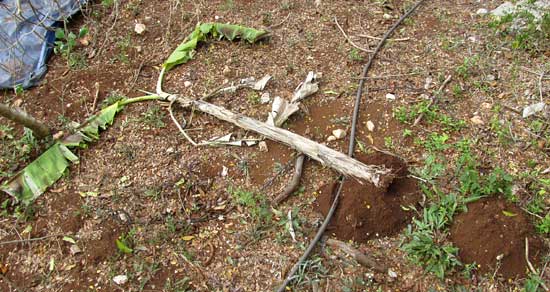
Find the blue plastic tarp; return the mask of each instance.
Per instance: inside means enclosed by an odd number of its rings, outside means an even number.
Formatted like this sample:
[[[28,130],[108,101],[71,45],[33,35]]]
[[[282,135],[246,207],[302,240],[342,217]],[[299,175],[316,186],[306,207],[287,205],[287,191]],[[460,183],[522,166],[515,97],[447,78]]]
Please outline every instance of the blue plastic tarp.
[[[57,23],[68,18],[80,10],[87,0],[0,0],[0,88],[13,88],[20,84],[25,88],[37,85],[46,72],[46,60],[52,50],[52,45],[55,40],[55,34],[54,30]]]

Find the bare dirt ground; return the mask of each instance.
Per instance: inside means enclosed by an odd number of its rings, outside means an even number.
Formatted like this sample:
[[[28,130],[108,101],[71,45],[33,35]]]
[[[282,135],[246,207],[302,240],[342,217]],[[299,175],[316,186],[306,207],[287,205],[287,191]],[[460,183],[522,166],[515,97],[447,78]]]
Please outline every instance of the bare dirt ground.
[[[390,268],[386,273],[376,272],[321,242],[288,291],[520,291],[531,276],[525,258],[525,238],[529,239],[531,261],[543,281],[549,282],[548,234],[535,227],[550,209],[548,174],[541,171],[550,167],[548,120],[543,117],[521,118],[521,110],[542,95],[548,101],[550,81],[536,72],[548,71],[550,51],[512,50],[509,40],[489,28],[490,17],[475,14],[479,8],[494,9],[503,1],[427,1],[397,31],[378,56],[369,75],[360,114],[356,154],[372,164],[403,165],[402,177],[386,192],[350,182],[334,221],[326,235],[340,238]],[[307,160],[299,191],[279,206],[271,209],[268,202],[278,195],[290,179],[291,170],[280,171],[295,159],[295,151],[269,140],[267,153],[255,147],[193,147],[179,133],[163,106],[153,102],[133,104],[117,115],[115,122],[87,149],[76,150],[81,161],[26,211],[5,205],[0,222],[0,291],[273,291],[316,233],[329,204],[331,186],[338,174],[314,161]],[[269,74],[273,76],[265,91],[288,99],[309,71],[323,72],[319,92],[305,101],[305,107],[283,127],[345,153],[348,139],[326,142],[333,129],[349,130],[355,91],[368,53],[353,49],[335,24],[335,18],[357,45],[373,48],[379,38],[413,2],[409,1],[320,1],[318,6],[312,1],[157,1],[123,0],[117,3],[92,1],[82,14],[72,19],[68,28],[75,31],[85,25],[90,29],[89,43],[76,49],[85,58],[80,69],[69,69],[65,59],[55,54],[49,61],[50,69],[42,85],[24,92],[22,97],[5,90],[0,99],[7,104],[17,104],[56,130],[68,131],[69,121],[81,122],[92,113],[98,83],[97,108],[114,95],[140,96],[138,89],[153,91],[161,64],[198,22],[224,22],[271,30],[272,38],[257,44],[211,40],[201,44],[193,61],[173,69],[166,79],[165,90],[197,99],[225,82]],[[404,232],[412,218],[422,218],[422,209],[435,199],[427,194],[434,187],[445,193],[460,192],[457,181],[463,178],[455,163],[461,155],[461,141],[467,141],[481,177],[500,167],[512,176],[512,200],[503,192],[470,204],[467,212],[460,212],[435,239],[458,246],[458,259],[475,269],[466,274],[463,267],[449,270],[441,280],[408,257],[401,244],[411,239]],[[1,118],[0,123],[14,128],[10,133],[0,131],[3,150],[0,182],[39,154],[40,146],[20,158],[21,144],[11,144],[9,135],[19,138],[24,130]],[[264,121],[271,105],[258,103],[259,94],[244,90],[214,98],[213,103]],[[197,141],[232,132],[240,138],[256,135],[195,111],[188,131]],[[435,93],[449,74],[453,78],[438,97],[437,113],[428,112],[417,126],[399,110],[413,108]],[[134,252],[124,254],[114,242],[123,239]],[[429,159],[438,152],[439,174],[432,177],[434,162]],[[9,244],[3,242],[46,236],[43,240]],[[135,23],[144,23],[147,29],[142,35],[134,32]],[[112,280],[117,275],[127,275],[127,282],[119,285]],[[189,117],[190,111],[179,110],[177,114]],[[289,223],[294,227],[295,239],[290,236]],[[367,121],[373,122],[374,130],[368,130]],[[401,158],[380,153],[381,149]],[[71,236],[75,244],[62,239]],[[9,198],[0,194],[1,202]]]

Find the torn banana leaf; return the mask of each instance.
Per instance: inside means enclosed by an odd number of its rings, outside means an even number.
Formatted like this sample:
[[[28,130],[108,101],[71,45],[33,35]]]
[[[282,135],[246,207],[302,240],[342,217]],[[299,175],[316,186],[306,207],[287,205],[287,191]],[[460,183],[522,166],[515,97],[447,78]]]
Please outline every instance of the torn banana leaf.
[[[78,157],[71,152],[67,147],[86,147],[88,143],[99,139],[99,131],[104,130],[113,123],[115,115],[127,104],[139,101],[158,99],[158,96],[146,96],[122,100],[114,103],[89,118],[82,125],[78,127],[75,133],[57,142],[36,159],[0,186],[0,190],[6,192],[18,201],[27,205],[31,203],[61,177],[71,163],[78,163]]]
[[[35,160],[14,176],[3,185],[0,189],[27,205],[31,203],[39,196],[50,186],[58,180],[63,174],[71,162],[78,162],[78,159],[67,147],[60,143],[56,143]]]
[[[193,58],[197,44],[205,39],[209,36],[216,37],[220,39],[225,38],[231,41],[238,39],[246,40],[250,43],[253,43],[269,35],[268,31],[255,29],[237,25],[217,23],[205,23],[197,25],[195,29],[174,51],[168,58],[163,65],[166,71],[167,71],[177,65],[185,63]]]

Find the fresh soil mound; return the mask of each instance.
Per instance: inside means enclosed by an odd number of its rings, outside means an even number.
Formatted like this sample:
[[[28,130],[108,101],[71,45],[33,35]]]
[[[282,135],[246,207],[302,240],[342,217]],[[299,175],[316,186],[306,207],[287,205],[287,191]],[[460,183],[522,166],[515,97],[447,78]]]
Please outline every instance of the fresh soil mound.
[[[498,273],[508,278],[523,277],[527,270],[527,263],[525,257],[525,240],[527,236],[529,243],[529,257],[532,264],[536,266],[545,250],[544,245],[541,239],[536,237],[534,228],[524,212],[514,204],[498,198],[485,198],[468,205],[468,211],[456,216],[451,227],[451,240],[459,249],[459,255],[462,261],[468,263],[477,262],[479,271],[483,273],[492,272],[497,268],[497,257],[502,257],[498,266]]]
[[[353,240],[359,242],[365,242],[374,237],[391,236],[401,231],[410,220],[412,213],[403,210],[402,206],[416,205],[421,197],[416,180],[408,177],[408,170],[406,164],[397,157],[381,153],[355,157],[360,161],[366,164],[377,165],[383,165],[392,169],[396,176],[392,183],[386,190],[378,188],[371,184],[361,184],[353,179],[346,179],[343,186],[339,205],[329,225],[327,230],[343,240]],[[336,181],[323,186],[319,190],[319,196],[316,202],[316,209],[326,216],[332,203],[335,190],[339,185]]]

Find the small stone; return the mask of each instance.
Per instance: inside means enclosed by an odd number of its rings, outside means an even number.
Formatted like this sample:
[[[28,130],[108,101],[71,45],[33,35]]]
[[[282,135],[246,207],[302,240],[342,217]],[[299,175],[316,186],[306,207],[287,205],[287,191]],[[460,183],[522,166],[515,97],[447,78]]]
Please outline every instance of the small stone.
[[[134,29],[134,30],[137,34],[141,34],[140,35],[144,33],[146,29],[146,26],[142,23],[136,23]]]
[[[264,141],[260,141],[258,144],[260,152],[268,152],[268,147],[266,142]]]
[[[488,12],[489,11],[485,8],[481,8],[477,10],[476,13],[478,15],[486,15]]]
[[[346,135],[346,131],[341,129],[336,129],[332,131],[332,135],[337,139],[341,139],[345,137]]]
[[[113,278],[113,282],[114,282],[118,285],[123,285],[127,283],[128,279],[129,278],[125,275],[118,275],[114,277]]]
[[[166,152],[169,154],[176,152],[175,151],[173,147],[170,147],[166,149]]]
[[[386,99],[389,100],[395,100],[396,98],[397,97],[393,94],[391,93],[387,93],[389,94],[386,94]]]
[[[397,276],[398,276],[396,272],[391,269],[388,269],[388,275],[392,278],[397,278]]]
[[[337,138],[335,136],[331,135],[327,138],[327,142],[331,142],[337,140]]]
[[[59,131],[52,136],[54,140],[58,140],[62,138],[64,134],[64,132],[63,131]]]
[[[232,71],[229,67],[229,66],[226,65],[222,71],[223,75],[227,77],[231,77],[232,75]]]
[[[481,118],[480,116],[476,115],[474,116],[469,120],[475,125],[483,125],[484,123],[484,122]]]
[[[424,88],[426,90],[430,89],[433,83],[433,78],[430,76],[428,76],[425,81]]]
[[[266,104],[270,102],[270,94],[267,92],[263,93],[262,92],[260,99],[260,103],[262,104]]]
[[[384,19],[390,19],[393,17],[389,14],[385,13],[383,16]]]
[[[141,53],[143,49],[142,46],[138,45],[139,46],[135,46],[135,49],[137,53]]]
[[[226,166],[222,166],[222,170],[221,175],[222,177],[226,177],[228,174],[228,168]]]
[[[71,255],[75,255],[82,252],[82,250],[77,246],[79,245],[71,245],[70,247],[70,251]]]
[[[193,83],[189,81],[185,81],[184,83],[184,87],[186,87],[186,88],[191,86],[192,84]]]
[[[484,102],[481,104],[481,108],[486,109],[484,110],[489,110],[493,107],[492,106],[490,103]]]
[[[373,132],[375,128],[375,126],[373,122],[369,120],[368,122],[367,120],[366,126],[367,124],[367,129],[371,132]]]

